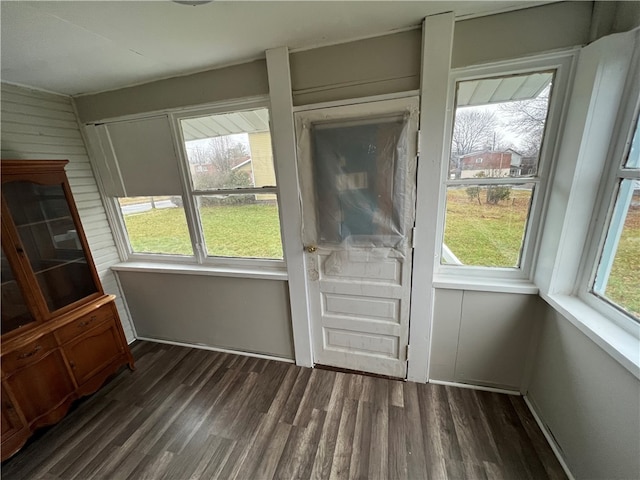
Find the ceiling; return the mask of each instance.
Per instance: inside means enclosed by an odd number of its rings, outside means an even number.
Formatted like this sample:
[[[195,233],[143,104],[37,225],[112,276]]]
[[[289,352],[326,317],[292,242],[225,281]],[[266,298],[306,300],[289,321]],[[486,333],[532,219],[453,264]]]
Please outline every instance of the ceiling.
[[[67,95],[75,95],[115,89],[167,77],[200,71],[262,57],[266,49],[287,45],[291,49],[302,49],[371,36],[419,25],[423,17],[452,10],[458,19],[529,7],[550,2],[518,1],[372,1],[216,1],[196,6],[179,4],[169,0],[157,1],[11,1],[1,0],[1,80]]]

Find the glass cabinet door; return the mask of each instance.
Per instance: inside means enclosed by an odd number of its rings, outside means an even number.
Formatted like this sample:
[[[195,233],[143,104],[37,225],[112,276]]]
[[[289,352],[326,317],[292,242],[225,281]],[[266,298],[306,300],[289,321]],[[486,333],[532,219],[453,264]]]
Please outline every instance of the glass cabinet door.
[[[2,192],[14,222],[20,241],[19,251],[27,257],[48,308],[52,312],[84,298],[98,291],[79,236],[62,184],[42,185],[24,181],[15,181],[2,184]]]
[[[3,250],[1,253],[1,334],[4,334],[22,326],[35,321],[35,319],[27,307],[23,294],[15,278],[13,271]]]

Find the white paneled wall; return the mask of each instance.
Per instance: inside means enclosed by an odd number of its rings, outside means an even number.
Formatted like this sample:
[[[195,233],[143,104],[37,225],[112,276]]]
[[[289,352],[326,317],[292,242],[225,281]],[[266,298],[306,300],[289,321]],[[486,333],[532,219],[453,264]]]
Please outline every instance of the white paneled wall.
[[[129,342],[133,341],[134,334],[128,312],[122,300],[123,296],[116,279],[109,267],[120,261],[87,153],[70,98],[27,89],[11,85],[1,84],[1,120],[1,154],[3,159],[22,159],[26,160],[49,159],[69,159],[66,170],[83,225],[105,292],[117,295],[116,302],[126,336]]]

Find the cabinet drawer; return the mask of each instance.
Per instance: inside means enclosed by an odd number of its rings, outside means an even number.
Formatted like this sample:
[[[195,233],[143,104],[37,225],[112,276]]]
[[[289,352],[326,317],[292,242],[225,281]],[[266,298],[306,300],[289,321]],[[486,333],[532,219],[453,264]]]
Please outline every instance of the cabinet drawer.
[[[94,311],[79,318],[60,328],[55,332],[59,340],[63,344],[77,337],[87,331],[103,323],[108,320],[113,318],[113,313],[111,308],[111,304],[107,304]]]
[[[2,368],[5,373],[9,374],[23,367],[36,362],[46,355],[57,346],[55,339],[52,335],[46,335],[30,343],[25,346],[15,350],[8,354],[2,357]]]

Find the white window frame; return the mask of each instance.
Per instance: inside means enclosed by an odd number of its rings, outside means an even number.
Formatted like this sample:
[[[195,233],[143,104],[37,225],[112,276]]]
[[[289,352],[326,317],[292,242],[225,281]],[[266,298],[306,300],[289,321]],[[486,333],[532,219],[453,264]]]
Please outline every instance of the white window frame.
[[[576,52],[570,51],[499,63],[457,69],[453,69],[450,74],[449,98],[447,103],[446,130],[441,168],[441,186],[437,226],[435,265],[436,282],[445,284],[449,281],[473,284],[487,280],[499,282],[503,280],[532,282],[534,265],[538,254],[537,249],[541,235],[541,223],[548,201],[548,187],[558,152],[562,121],[566,108],[566,101],[569,82],[573,72]],[[449,160],[456,105],[456,87],[458,82],[513,75],[517,75],[554,71],[554,82],[537,170],[535,177],[487,179],[450,180],[449,175]],[[519,268],[513,268],[441,264],[442,250],[446,211],[447,186],[452,183],[458,184],[465,182],[471,184],[521,184],[531,183],[535,184],[523,242]]]
[[[624,168],[635,130],[636,122],[640,123],[640,53],[636,50],[623,97],[628,100],[623,103],[615,123],[614,132],[617,132],[613,139],[607,158],[607,167],[603,174],[596,202],[593,219],[589,229],[589,238],[581,266],[575,295],[596,311],[613,321],[616,325],[637,336],[640,320],[635,319],[592,290],[599,269],[601,257],[606,244],[620,191],[619,187],[622,179],[633,179],[640,180],[640,168],[628,169]]]
[[[207,191],[200,191],[191,189],[191,179],[180,120],[219,114],[258,109],[267,109],[271,118],[270,102],[267,97],[253,97],[248,99],[228,101],[202,106],[167,111],[172,130],[173,140],[181,178],[183,206],[194,255],[180,255],[134,252],[131,246],[123,215],[117,198],[111,197],[110,202],[114,211],[117,228],[119,232],[118,237],[125,248],[118,249],[127,262],[157,263],[165,263],[185,265],[198,265],[204,267],[226,269],[264,269],[283,272],[286,267],[284,259],[270,259],[243,257],[227,257],[207,256],[204,247],[204,236],[197,209],[196,197],[200,195],[216,195],[222,192],[231,194],[246,193],[269,193],[277,195],[281,241],[283,236],[282,227],[283,221],[279,206],[280,198],[278,186],[267,188],[247,188],[240,191],[236,189]]]

